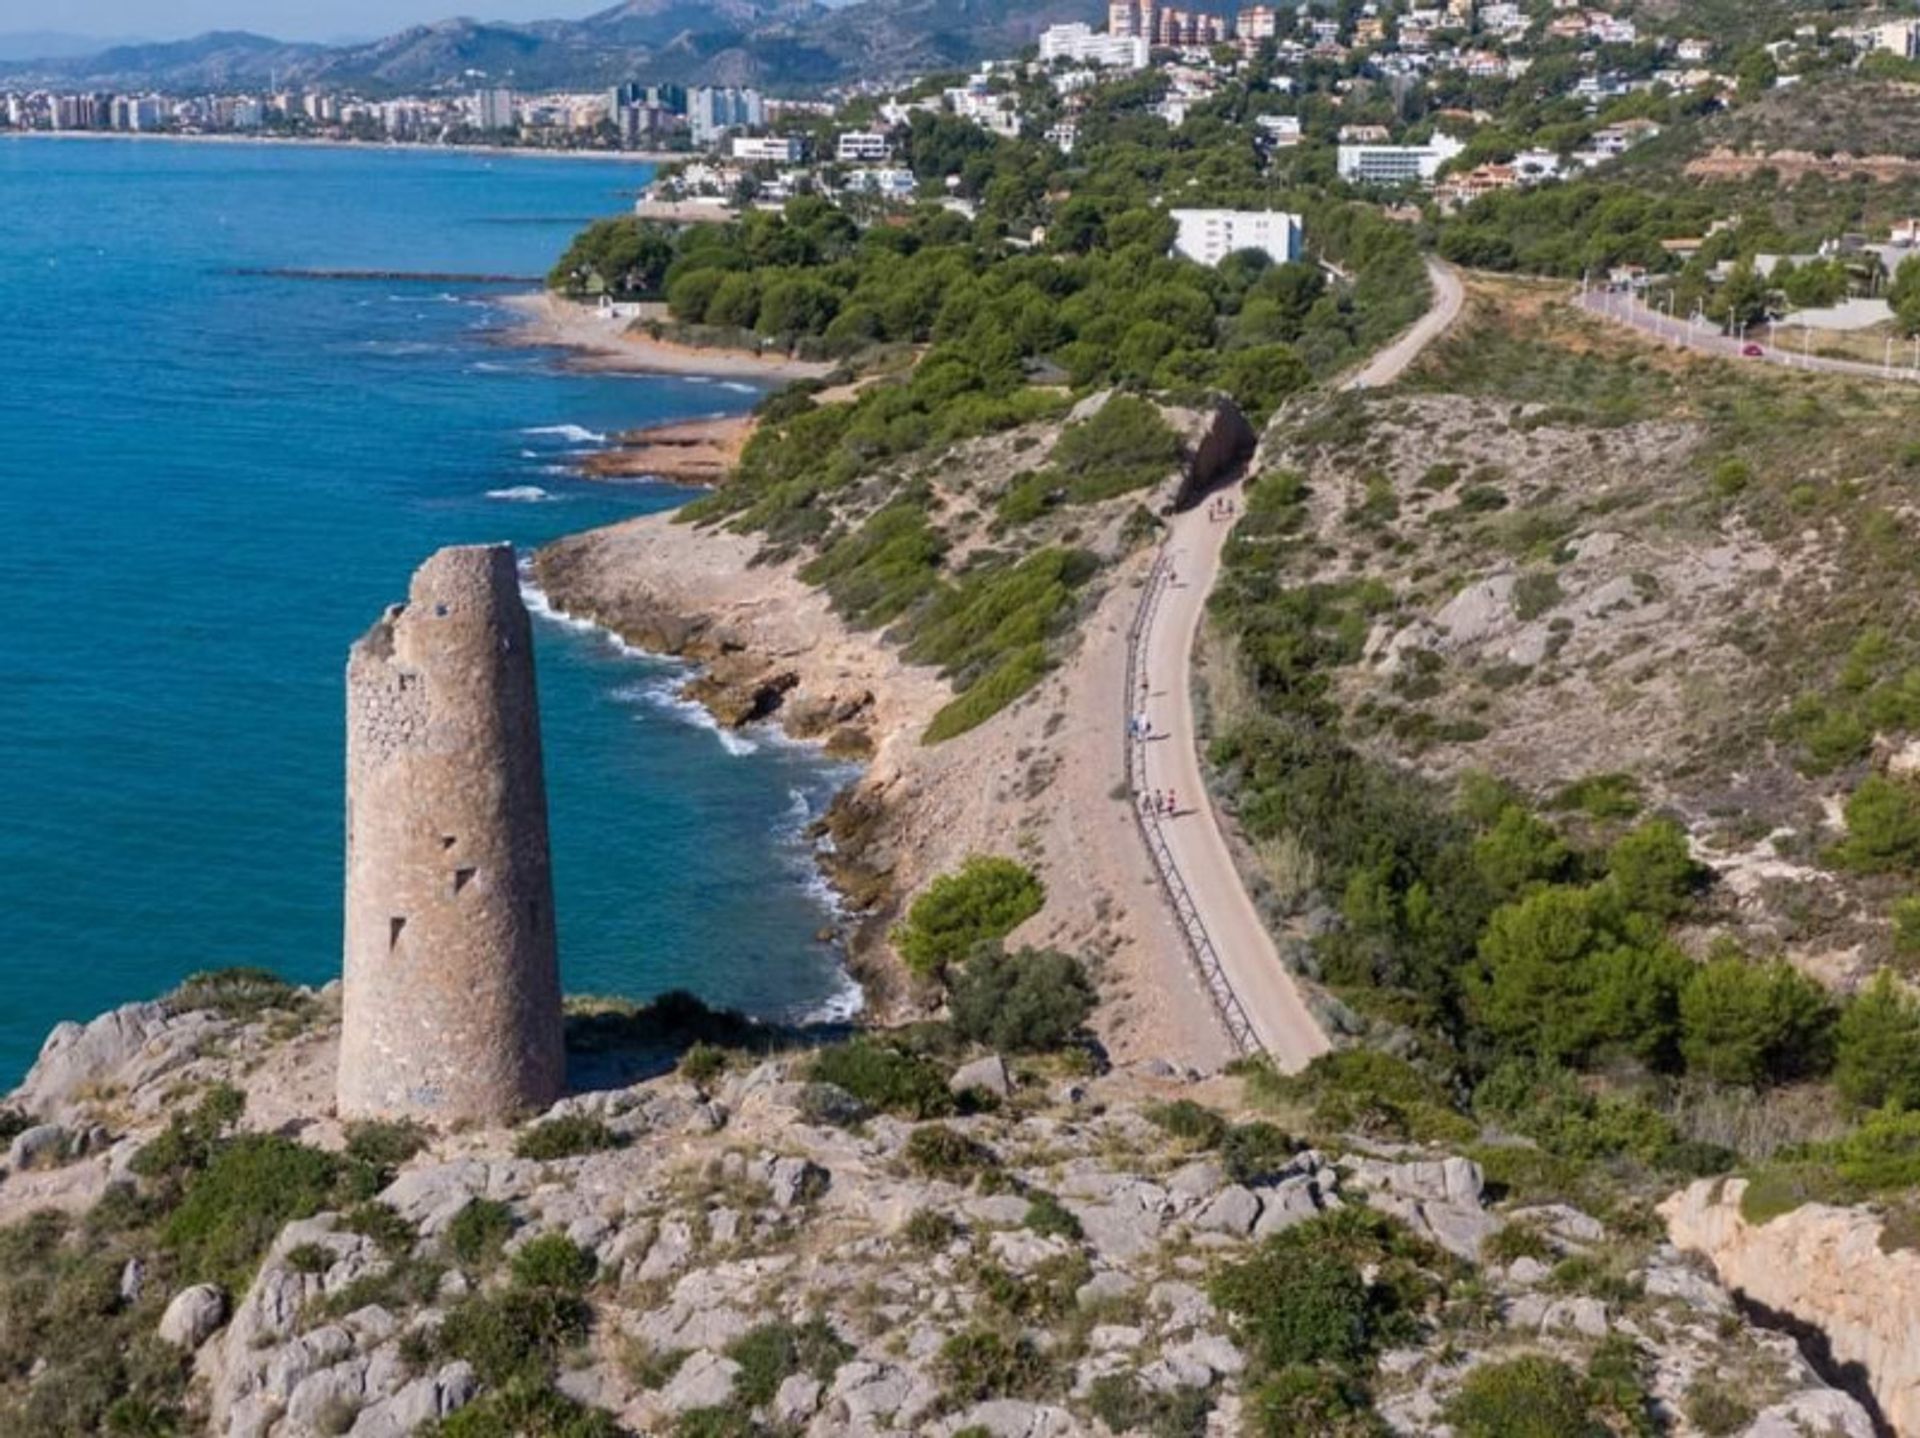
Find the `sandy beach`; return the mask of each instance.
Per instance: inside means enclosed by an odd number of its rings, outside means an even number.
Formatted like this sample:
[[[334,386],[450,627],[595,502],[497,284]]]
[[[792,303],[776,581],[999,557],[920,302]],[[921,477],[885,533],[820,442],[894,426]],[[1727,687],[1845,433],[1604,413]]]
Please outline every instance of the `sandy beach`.
[[[798,379],[823,377],[834,370],[833,364],[793,359],[785,355],[689,346],[656,339],[628,329],[626,320],[543,291],[536,294],[508,296],[501,302],[518,317],[518,322],[503,338],[509,344],[557,347],[575,351],[583,367],[624,371],[743,380],[777,386]]]

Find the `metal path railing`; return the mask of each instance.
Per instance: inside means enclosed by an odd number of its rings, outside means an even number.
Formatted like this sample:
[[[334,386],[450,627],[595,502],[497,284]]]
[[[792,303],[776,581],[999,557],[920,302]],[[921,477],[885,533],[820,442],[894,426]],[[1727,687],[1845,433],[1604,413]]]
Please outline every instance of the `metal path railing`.
[[[1241,1054],[1258,1054],[1267,1052],[1246,1010],[1227,977],[1212,939],[1170,851],[1160,816],[1145,809],[1140,800],[1146,789],[1146,737],[1135,730],[1134,718],[1145,714],[1152,689],[1148,655],[1151,628],[1173,573],[1167,548],[1157,552],[1127,636],[1128,681],[1123,692],[1125,711],[1123,718],[1128,789],[1135,820],[1153,863],[1160,887],[1178,921],[1189,955],[1227,1033]],[[1203,791],[1196,801],[1209,802]],[[1168,736],[1174,742],[1181,742],[1180,736]],[[1189,682],[1183,674],[1176,682]]]

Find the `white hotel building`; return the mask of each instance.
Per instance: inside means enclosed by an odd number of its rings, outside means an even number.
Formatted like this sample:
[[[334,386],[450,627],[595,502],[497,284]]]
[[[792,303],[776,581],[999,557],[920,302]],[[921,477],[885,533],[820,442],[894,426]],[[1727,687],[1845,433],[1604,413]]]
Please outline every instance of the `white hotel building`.
[[[1215,209],[1175,209],[1170,212],[1178,227],[1174,252],[1211,268],[1228,255],[1240,250],[1258,250],[1279,264],[1298,260],[1302,251],[1303,223],[1299,215],[1273,211],[1242,211]]]
[[[1079,64],[1095,64],[1125,70],[1142,70],[1149,64],[1149,42],[1144,36],[1096,33],[1085,22],[1054,25],[1041,33],[1039,40],[1039,59],[1044,64],[1051,64],[1055,59],[1064,58]]]

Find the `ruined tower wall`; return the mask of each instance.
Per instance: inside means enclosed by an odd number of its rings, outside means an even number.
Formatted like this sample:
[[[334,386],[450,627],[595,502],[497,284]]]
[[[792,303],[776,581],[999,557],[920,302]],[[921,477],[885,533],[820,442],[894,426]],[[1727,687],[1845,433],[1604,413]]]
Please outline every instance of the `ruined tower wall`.
[[[347,672],[347,841],[343,1028],[337,1102],[342,1117],[411,1117],[438,1122],[504,1118],[547,1106],[564,1091],[564,1063],[546,806],[530,622],[519,592],[513,550],[506,545],[442,549],[417,570],[406,604],[392,608],[352,649]]]

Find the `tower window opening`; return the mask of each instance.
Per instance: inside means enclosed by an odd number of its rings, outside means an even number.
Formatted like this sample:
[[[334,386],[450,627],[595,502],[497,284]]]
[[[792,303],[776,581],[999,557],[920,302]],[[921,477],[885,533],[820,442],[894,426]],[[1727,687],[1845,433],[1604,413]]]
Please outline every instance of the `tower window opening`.
[[[389,949],[390,953],[395,951],[408,921],[402,916],[391,917],[389,923]]]

